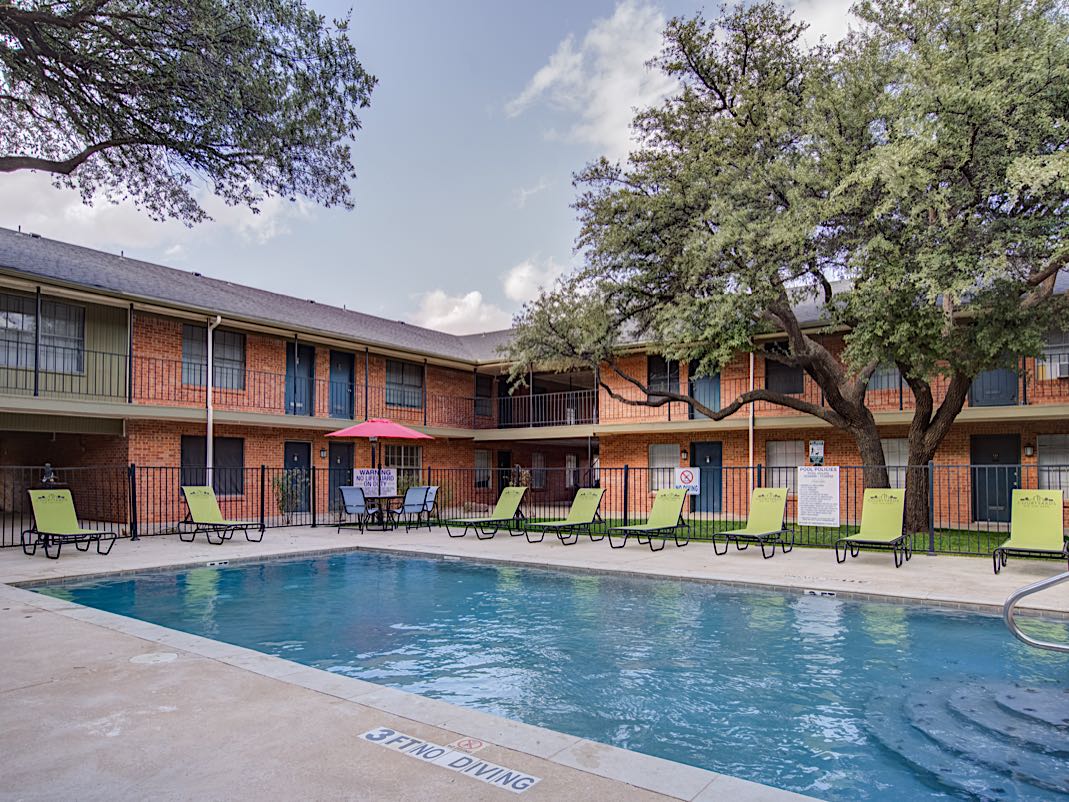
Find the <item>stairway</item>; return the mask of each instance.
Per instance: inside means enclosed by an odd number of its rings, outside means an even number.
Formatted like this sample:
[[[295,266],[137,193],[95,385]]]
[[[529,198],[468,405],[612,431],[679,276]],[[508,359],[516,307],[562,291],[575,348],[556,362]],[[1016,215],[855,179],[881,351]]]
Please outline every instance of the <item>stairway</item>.
[[[866,711],[866,727],[878,742],[939,785],[978,800],[1069,800],[1069,689],[1053,687],[1026,687],[1011,683],[963,684],[944,681],[919,690],[905,685],[884,687],[871,699]]]

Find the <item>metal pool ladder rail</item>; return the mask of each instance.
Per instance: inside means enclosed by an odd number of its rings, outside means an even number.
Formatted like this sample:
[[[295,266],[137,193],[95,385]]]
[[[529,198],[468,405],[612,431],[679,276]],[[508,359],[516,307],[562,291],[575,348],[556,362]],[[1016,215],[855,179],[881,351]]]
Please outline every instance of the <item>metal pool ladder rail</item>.
[[[1003,606],[1003,617],[1006,624],[1015,637],[1027,644],[1034,647],[1064,653],[1069,653],[1069,643],[1063,644],[1049,642],[1036,639],[1024,634],[1015,621],[1015,607],[1023,598],[1069,580],[1069,571],[1030,584],[1019,589],[1010,595]]]

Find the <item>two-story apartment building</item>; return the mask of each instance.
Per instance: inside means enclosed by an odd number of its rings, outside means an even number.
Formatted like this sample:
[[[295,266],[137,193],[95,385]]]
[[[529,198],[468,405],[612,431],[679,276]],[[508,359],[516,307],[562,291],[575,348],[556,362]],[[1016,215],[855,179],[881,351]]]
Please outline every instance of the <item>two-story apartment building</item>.
[[[851,440],[810,416],[759,403],[720,421],[705,420],[680,403],[654,408],[624,405],[599,389],[590,373],[531,375],[528,387],[510,395],[500,348],[509,332],[458,336],[0,228],[0,465],[61,465],[204,466],[208,416],[214,431],[214,467],[225,477],[227,468],[337,468],[339,473],[371,464],[369,443],[327,440],[326,433],[368,417],[387,417],[434,435],[434,440],[383,445],[382,464],[391,468],[467,469],[489,496],[519,465],[533,472],[532,492],[552,492],[539,478],[555,467],[564,478],[560,493],[615,466],[662,468],[691,465],[707,468],[762,465],[791,481],[792,467],[808,462],[810,443],[822,440],[826,464],[855,465],[859,458]],[[1069,465],[1069,337],[1052,335],[1044,356],[977,377],[968,403],[936,459],[945,466],[991,464],[1053,466]],[[713,408],[748,388],[765,386],[820,402],[820,391],[802,372],[741,353],[717,377],[692,380],[687,368],[636,348],[626,367],[653,387],[687,387]],[[911,395],[893,368],[874,375],[868,396],[883,431],[889,465],[903,466]],[[971,499],[968,516],[999,521],[1007,513],[1000,492]],[[715,513],[721,495],[715,490],[697,500],[698,509]],[[1067,472],[1053,469],[1041,473],[1044,483],[1069,486]],[[818,308],[805,323],[820,329]]]

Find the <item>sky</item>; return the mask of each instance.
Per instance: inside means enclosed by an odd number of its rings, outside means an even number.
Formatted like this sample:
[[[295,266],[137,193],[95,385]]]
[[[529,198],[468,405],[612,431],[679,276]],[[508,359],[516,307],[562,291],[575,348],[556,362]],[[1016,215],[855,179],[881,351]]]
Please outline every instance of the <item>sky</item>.
[[[214,219],[190,229],[177,222],[155,223],[128,203],[83,205],[77,193],[53,188],[47,176],[25,172],[0,175],[0,225],[279,292],[456,333],[505,329],[524,302],[580,263],[573,249],[577,232],[572,175],[597,157],[620,158],[628,153],[633,109],[656,104],[673,92],[673,83],[644,64],[659,51],[666,20],[702,11],[711,18],[719,8],[681,0],[485,0],[305,1],[330,19],[352,12],[350,35],[365,67],[380,79],[352,147],[358,179],[353,183],[354,210],[331,209],[268,198],[259,214],[225,205],[207,193],[202,201]],[[810,36],[842,37],[849,25],[849,0],[794,0],[795,14],[811,25]]]

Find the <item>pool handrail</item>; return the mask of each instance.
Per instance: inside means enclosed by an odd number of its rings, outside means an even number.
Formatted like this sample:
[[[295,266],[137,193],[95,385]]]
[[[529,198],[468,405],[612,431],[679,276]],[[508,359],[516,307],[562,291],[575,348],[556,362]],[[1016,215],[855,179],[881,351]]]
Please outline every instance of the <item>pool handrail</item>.
[[[1063,653],[1069,653],[1069,643],[1062,644],[1045,641],[1034,638],[1024,633],[1017,624],[1015,620],[1015,607],[1023,598],[1069,580],[1069,570],[1060,574],[1040,580],[1020,588],[1008,597],[1003,608],[1003,615],[1004,621],[1014,636],[1028,645],[1037,648]]]

